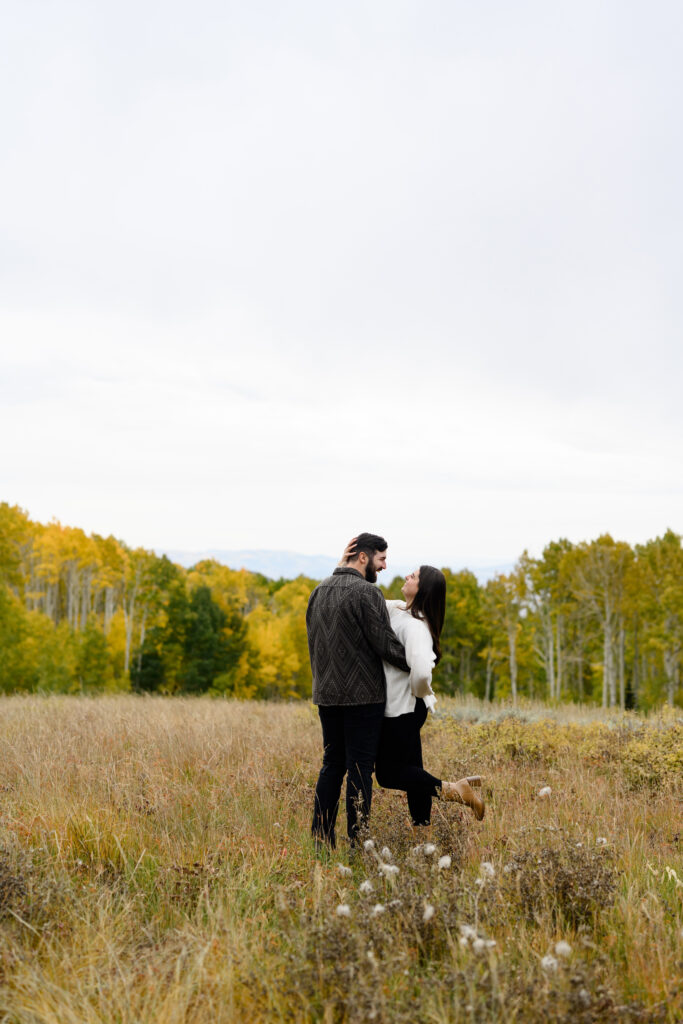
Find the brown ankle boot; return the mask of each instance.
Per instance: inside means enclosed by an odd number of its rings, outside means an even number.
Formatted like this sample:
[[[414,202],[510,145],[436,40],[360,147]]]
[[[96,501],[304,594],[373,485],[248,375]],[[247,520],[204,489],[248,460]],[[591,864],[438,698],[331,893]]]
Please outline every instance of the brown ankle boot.
[[[477,820],[482,820],[485,813],[485,805],[483,800],[475,793],[467,779],[465,778],[455,782],[442,782],[442,795],[444,799],[461,803],[471,808]]]

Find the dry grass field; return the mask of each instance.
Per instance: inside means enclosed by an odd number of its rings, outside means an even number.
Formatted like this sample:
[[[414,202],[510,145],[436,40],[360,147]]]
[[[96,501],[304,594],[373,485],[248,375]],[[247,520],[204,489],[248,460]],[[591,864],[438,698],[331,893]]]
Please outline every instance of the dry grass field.
[[[353,854],[344,844],[328,862],[318,861],[307,830],[321,751],[317,715],[310,705],[125,698],[16,697],[0,700],[0,1021],[10,1024],[127,1024],[248,1021],[401,1022],[682,1021],[683,1011],[683,718],[680,711],[645,719],[529,707],[512,716],[509,709],[443,700],[425,729],[425,763],[446,779],[477,771],[484,774],[488,813],[481,824],[455,804],[437,804],[431,848],[408,827],[404,795],[377,789],[366,847]]]

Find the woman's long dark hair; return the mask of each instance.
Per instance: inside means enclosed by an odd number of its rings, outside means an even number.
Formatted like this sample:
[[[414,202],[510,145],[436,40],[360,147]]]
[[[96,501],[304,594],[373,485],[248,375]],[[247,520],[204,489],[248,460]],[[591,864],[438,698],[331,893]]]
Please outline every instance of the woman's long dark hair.
[[[437,665],[441,657],[440,635],[444,626],[446,595],[446,582],[444,574],[437,568],[427,565],[421,565],[419,569],[418,591],[409,607],[409,611],[415,618],[424,619],[430,631],[433,649]]]

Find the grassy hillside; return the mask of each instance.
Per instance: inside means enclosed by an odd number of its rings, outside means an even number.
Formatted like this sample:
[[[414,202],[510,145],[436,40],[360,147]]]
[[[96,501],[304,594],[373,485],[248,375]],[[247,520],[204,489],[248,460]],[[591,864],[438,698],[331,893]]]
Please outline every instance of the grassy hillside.
[[[13,697],[0,700],[0,1019],[12,1024],[273,1021],[481,1022],[486,1021],[680,1021],[683,1017],[683,819],[683,723],[679,714],[655,718],[585,716],[576,708],[547,719],[539,706],[526,705],[514,717],[499,707],[443,700],[425,731],[425,763],[437,774],[450,779],[475,770],[486,776],[487,814],[482,824],[457,805],[436,805],[432,854],[408,826],[404,795],[376,789],[368,849],[352,856],[345,846],[327,863],[317,861],[307,832],[320,756],[319,724],[311,705],[119,697]]]

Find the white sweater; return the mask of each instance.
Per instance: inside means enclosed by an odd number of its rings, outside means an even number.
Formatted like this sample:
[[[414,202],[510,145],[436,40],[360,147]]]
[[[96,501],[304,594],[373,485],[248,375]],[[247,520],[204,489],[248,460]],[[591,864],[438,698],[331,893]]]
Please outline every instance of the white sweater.
[[[404,601],[388,600],[387,605],[392,628],[405,647],[406,660],[410,667],[409,674],[383,661],[386,683],[386,696],[385,717],[395,717],[412,712],[415,707],[416,697],[425,698],[425,702],[431,711],[436,701],[431,686],[432,670],[436,659],[433,651],[431,634],[425,620],[414,618],[407,609]]]

